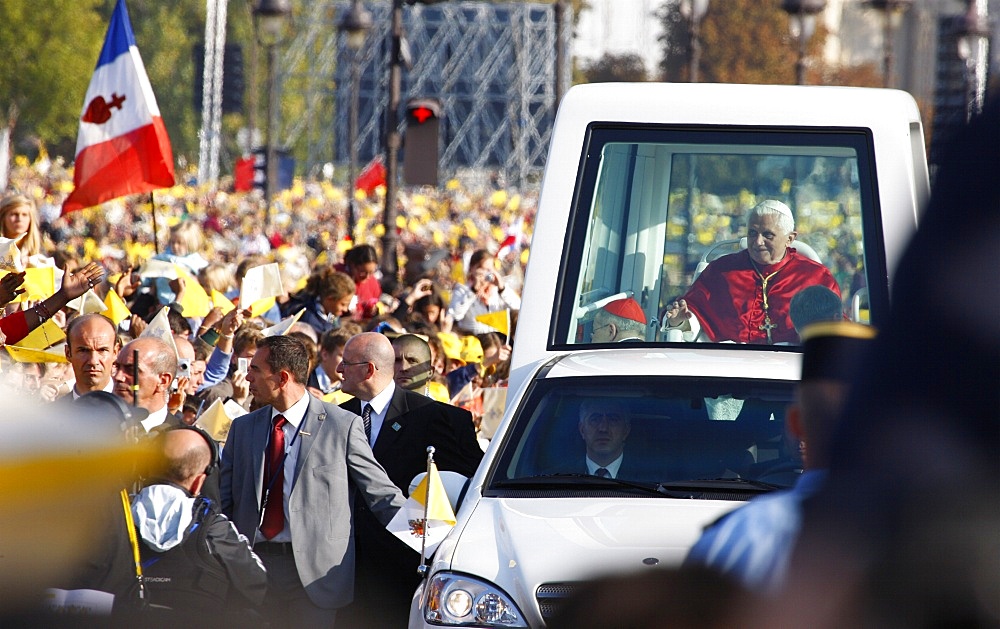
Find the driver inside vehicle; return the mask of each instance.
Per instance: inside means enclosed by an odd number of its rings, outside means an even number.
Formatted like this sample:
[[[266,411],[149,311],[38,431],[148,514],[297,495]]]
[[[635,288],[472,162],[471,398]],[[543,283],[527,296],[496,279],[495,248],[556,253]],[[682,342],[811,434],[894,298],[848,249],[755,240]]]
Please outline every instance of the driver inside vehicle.
[[[581,403],[578,429],[586,447],[583,473],[606,478],[638,478],[639,474],[634,461],[624,452],[624,447],[631,430],[631,420],[626,409],[622,408],[620,403],[604,400],[588,400]]]

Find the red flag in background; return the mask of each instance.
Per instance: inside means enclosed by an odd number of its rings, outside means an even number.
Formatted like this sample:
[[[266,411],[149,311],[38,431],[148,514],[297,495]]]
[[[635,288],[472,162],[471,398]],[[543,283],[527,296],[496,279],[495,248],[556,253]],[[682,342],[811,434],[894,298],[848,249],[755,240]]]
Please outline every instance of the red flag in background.
[[[364,191],[367,196],[371,196],[379,185],[386,185],[386,169],[384,165],[382,156],[378,155],[371,160],[364,168],[359,175],[355,182],[355,189],[360,189]]]
[[[249,191],[253,189],[254,185],[254,172],[255,158],[251,156],[245,158],[241,158],[236,161],[234,168],[234,191]]]
[[[84,101],[84,108],[81,115],[74,170],[74,190],[64,202],[62,214],[93,206],[115,198],[171,186],[175,184],[172,150],[154,95],[137,48],[124,0],[118,0],[110,22],[103,47]]]

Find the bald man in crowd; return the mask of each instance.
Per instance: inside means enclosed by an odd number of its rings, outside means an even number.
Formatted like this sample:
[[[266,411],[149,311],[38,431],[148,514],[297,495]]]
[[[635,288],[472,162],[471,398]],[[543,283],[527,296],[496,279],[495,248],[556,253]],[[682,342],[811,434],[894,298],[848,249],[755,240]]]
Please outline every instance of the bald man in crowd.
[[[114,323],[104,315],[93,313],[79,316],[71,320],[67,327],[67,340],[65,348],[65,354],[74,372],[75,384],[69,394],[73,400],[91,391],[102,391],[111,392],[113,388],[112,378],[115,360],[120,347]]]
[[[197,622],[197,626],[207,626],[209,620],[247,620],[242,609],[255,607],[263,601],[267,580],[264,565],[251,549],[248,540],[219,509],[217,504],[202,497],[205,481],[218,465],[218,449],[207,434],[191,426],[162,431],[159,443],[165,462],[163,478],[144,487],[131,503],[150,600],[159,607],[154,619]]]
[[[177,357],[173,349],[162,340],[151,337],[141,337],[126,344],[119,353],[115,362],[114,387],[113,392],[129,404],[135,403],[149,412],[148,417],[141,422],[147,432],[177,425],[182,425],[180,418],[169,413],[167,406],[167,397],[169,389],[177,371]],[[138,367],[138,381],[134,379]],[[137,385],[137,390],[133,393],[133,385]]]
[[[427,446],[435,446],[435,459],[439,470],[454,471],[471,478],[484,455],[476,439],[472,416],[468,411],[435,400],[397,385],[394,380],[396,355],[390,340],[382,334],[369,332],[354,336],[345,344],[342,360],[337,369],[343,376],[342,390],[355,397],[340,407],[362,416],[374,454],[394,484],[405,494],[413,477],[426,470]],[[346,622],[353,627],[397,627],[406,625],[410,600],[419,580],[416,570],[420,556],[390,533],[363,508],[358,506],[356,601],[345,610]]]

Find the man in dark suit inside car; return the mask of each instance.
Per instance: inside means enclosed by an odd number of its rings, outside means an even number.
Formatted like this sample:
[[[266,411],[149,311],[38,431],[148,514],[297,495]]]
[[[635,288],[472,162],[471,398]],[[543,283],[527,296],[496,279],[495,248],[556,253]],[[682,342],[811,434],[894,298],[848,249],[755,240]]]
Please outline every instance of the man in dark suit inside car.
[[[619,478],[637,480],[641,478],[634,459],[625,454],[624,446],[631,430],[631,419],[627,410],[620,403],[613,400],[586,400],[581,404],[578,428],[586,447],[585,469],[580,470],[584,473],[605,478]]]

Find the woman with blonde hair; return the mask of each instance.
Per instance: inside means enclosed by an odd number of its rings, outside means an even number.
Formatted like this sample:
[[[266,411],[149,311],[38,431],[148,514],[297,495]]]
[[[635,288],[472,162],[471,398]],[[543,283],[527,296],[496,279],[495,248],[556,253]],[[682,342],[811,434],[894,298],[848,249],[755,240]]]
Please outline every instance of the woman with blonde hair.
[[[28,266],[32,257],[42,254],[42,238],[38,223],[38,214],[34,201],[28,197],[20,194],[6,196],[0,203],[0,234],[5,238],[13,239],[20,252],[24,266]]]

